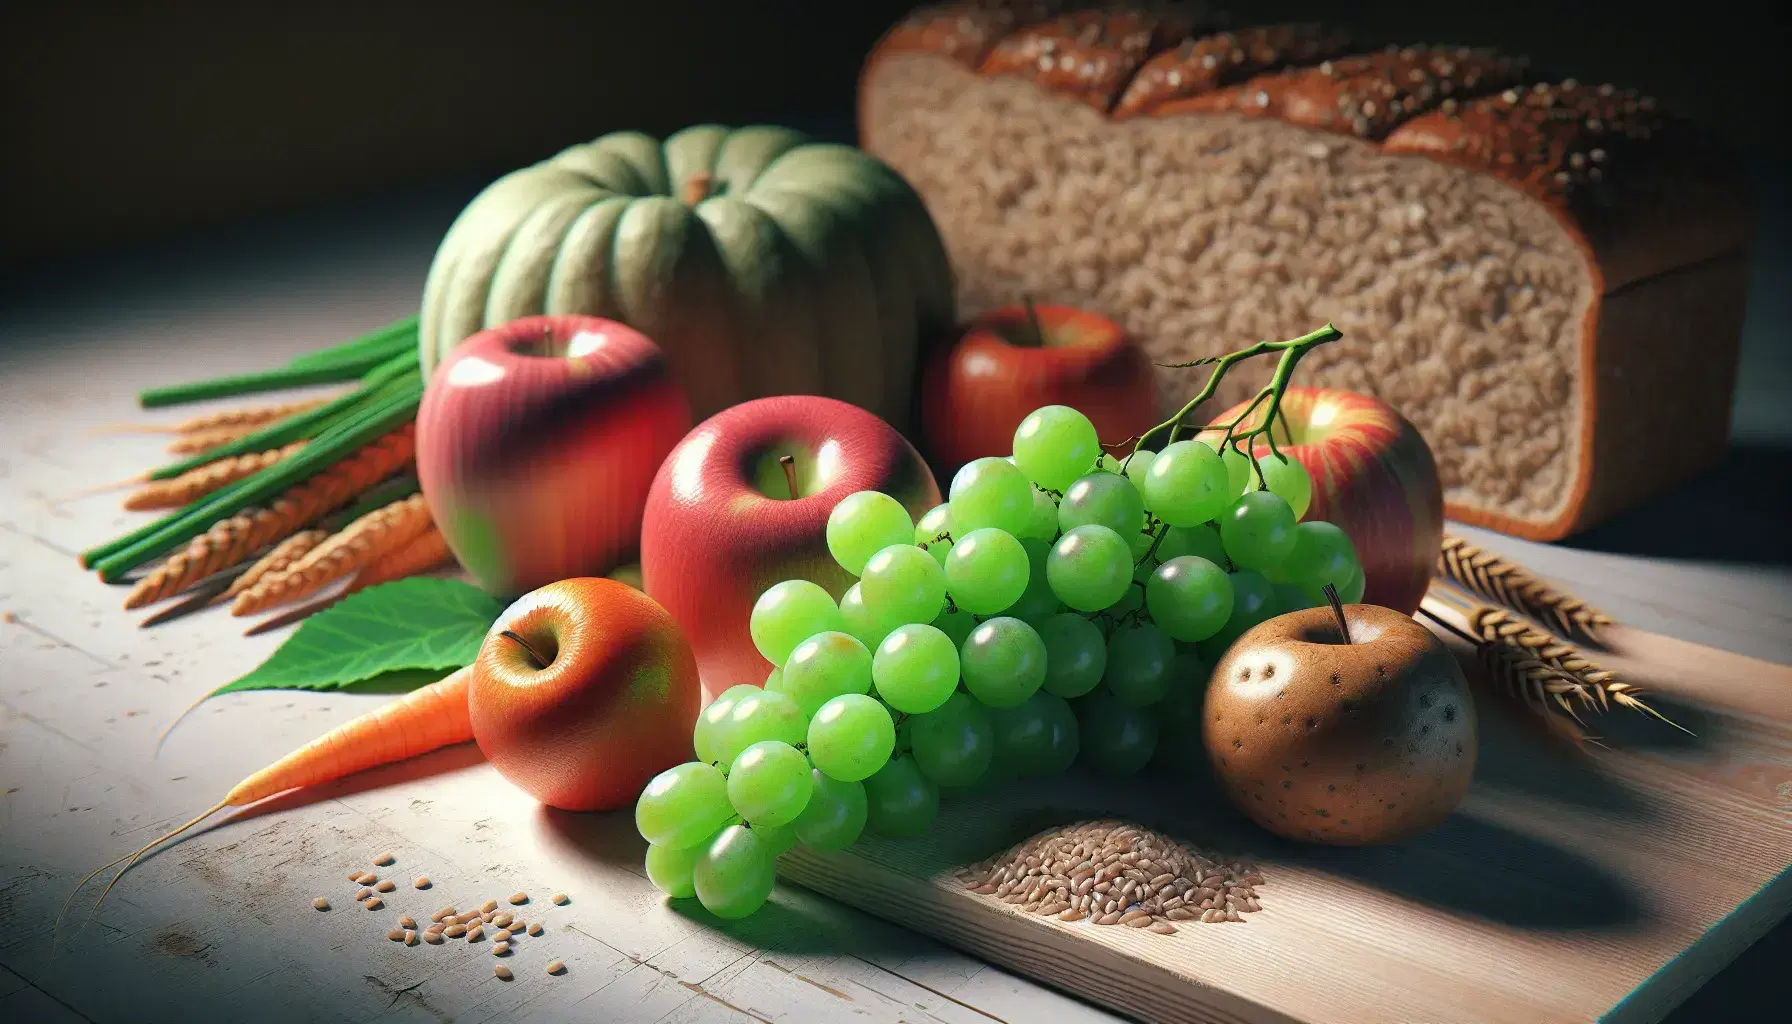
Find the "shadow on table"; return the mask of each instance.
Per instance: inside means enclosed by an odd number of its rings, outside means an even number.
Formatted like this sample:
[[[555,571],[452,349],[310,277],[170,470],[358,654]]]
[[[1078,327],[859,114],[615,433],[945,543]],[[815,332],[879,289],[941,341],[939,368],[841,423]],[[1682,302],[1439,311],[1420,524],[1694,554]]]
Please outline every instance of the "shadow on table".
[[[1792,533],[1782,527],[1787,508],[1792,505],[1792,449],[1750,443],[1733,445],[1718,467],[1606,522],[1560,542],[1564,547],[1626,555],[1778,566],[1792,565]]]
[[[647,845],[635,825],[631,801],[630,808],[609,812],[571,812],[542,805],[537,812],[544,831],[556,842],[572,849],[591,860],[644,875],[644,859]]]

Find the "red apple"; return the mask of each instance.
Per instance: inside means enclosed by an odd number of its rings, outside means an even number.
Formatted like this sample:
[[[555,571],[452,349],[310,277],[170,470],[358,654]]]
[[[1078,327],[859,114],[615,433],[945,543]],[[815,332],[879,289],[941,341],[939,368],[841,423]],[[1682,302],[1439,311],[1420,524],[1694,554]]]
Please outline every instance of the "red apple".
[[[662,460],[691,426],[689,406],[660,349],[643,334],[614,321],[582,316],[541,316],[520,319],[476,334],[464,342],[435,370],[418,413],[416,469],[430,511],[459,562],[491,593],[512,596],[564,578],[603,574],[636,551],[648,489]]]
[[[696,665],[689,643],[664,609],[634,588],[610,579],[579,578],[560,581],[530,593],[513,603],[492,626],[472,667],[468,683],[469,714],[476,741],[489,761],[510,781],[549,806],[572,811],[608,810],[631,805],[654,775],[689,759],[700,697]]]
[[[825,539],[826,522],[835,505],[851,493],[874,489],[899,499],[916,519],[941,501],[936,481],[918,453],[895,429],[870,412],[841,401],[812,395],[760,398],[726,409],[697,426],[664,461],[649,493],[641,549],[641,571],[645,592],[665,606],[693,643],[707,700],[735,684],[761,685],[772,667],[755,649],[748,631],[751,607],[768,587],[788,579],[810,579],[838,598],[855,582],[831,557]],[[790,459],[788,480],[783,457]]]
[[[1015,431],[1027,414],[1044,405],[1067,405],[1084,413],[1094,424],[1101,442],[1111,445],[1142,434],[1158,421],[1155,373],[1148,358],[1117,324],[1093,313],[1059,305],[1001,308],[974,320],[955,345],[937,350],[925,369],[922,416],[930,456],[948,470],[978,458],[1011,455]]]
[[[1385,401],[1346,390],[1294,386],[1287,388],[1281,407],[1286,417],[1288,431],[1276,430],[1277,449],[1300,462],[1312,479],[1312,500],[1304,519],[1329,521],[1342,528],[1353,544],[1364,570],[1366,587],[1361,603],[1391,608],[1408,615],[1415,612],[1431,581],[1441,544],[1443,511],[1441,487],[1434,456],[1417,429]],[[1222,423],[1235,419],[1244,411],[1246,402],[1206,421]],[[1255,455],[1268,454],[1268,445],[1257,444]],[[1217,432],[1200,437],[1217,445]]]

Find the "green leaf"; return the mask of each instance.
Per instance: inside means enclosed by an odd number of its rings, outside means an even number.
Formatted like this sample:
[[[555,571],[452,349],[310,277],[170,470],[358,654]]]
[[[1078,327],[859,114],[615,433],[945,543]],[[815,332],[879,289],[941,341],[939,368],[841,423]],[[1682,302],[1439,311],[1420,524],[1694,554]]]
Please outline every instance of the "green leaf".
[[[338,690],[394,673],[418,686],[431,680],[431,670],[450,670],[470,664],[504,603],[461,581],[428,577],[413,577],[367,588],[308,618],[260,667],[215,691],[213,695],[250,690],[281,689]]]

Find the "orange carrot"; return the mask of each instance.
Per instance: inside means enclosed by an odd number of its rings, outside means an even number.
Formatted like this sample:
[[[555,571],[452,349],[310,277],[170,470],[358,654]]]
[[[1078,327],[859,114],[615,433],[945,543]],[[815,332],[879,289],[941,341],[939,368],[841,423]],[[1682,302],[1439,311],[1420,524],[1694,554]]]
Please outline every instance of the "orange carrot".
[[[210,816],[226,808],[247,806],[287,791],[333,781],[367,769],[408,759],[436,749],[473,739],[467,696],[470,666],[340,726],[240,782],[223,800],[191,821],[139,849],[93,871],[78,884],[69,902],[99,873],[128,860],[101,893],[87,919],[91,919],[113,886],[149,851],[197,826]]]

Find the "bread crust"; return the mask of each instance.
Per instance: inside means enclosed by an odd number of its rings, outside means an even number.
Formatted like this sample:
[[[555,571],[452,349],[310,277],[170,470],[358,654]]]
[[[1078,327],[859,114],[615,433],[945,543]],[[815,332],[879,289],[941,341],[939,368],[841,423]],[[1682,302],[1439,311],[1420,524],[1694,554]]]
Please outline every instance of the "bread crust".
[[[1735,331],[1699,351],[1640,351],[1612,335],[1604,313],[1612,294],[1647,287],[1654,278],[1708,262],[1743,268],[1752,233],[1751,208],[1738,166],[1707,139],[1636,92],[1574,81],[1536,82],[1523,60],[1469,47],[1399,46],[1365,50],[1343,31],[1305,23],[1216,31],[1217,19],[1197,11],[1168,14],[1161,7],[1066,13],[1073,5],[1055,2],[1009,3],[985,1],[919,11],[885,36],[865,62],[861,83],[869,80],[879,60],[897,53],[936,53],[986,76],[1025,76],[1043,88],[1118,119],[1224,113],[1276,118],[1314,131],[1355,136],[1390,156],[1435,160],[1484,173],[1546,206],[1582,254],[1595,296],[1582,321],[1579,351],[1579,437],[1571,493],[1555,517],[1527,518],[1450,503],[1448,517],[1538,541],[1566,537],[1721,455],[1705,438],[1698,453],[1668,467],[1628,466],[1626,482],[1596,476],[1601,451],[1609,463],[1612,425],[1594,426],[1627,361],[1658,359],[1687,368],[1722,364],[1687,386],[1710,392],[1693,403],[1713,416],[1713,396],[1734,377]],[[1723,324],[1739,323],[1739,315],[1708,308]],[[1737,290],[1713,287],[1703,292],[1733,298]]]

